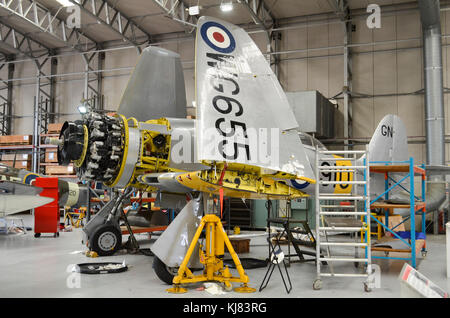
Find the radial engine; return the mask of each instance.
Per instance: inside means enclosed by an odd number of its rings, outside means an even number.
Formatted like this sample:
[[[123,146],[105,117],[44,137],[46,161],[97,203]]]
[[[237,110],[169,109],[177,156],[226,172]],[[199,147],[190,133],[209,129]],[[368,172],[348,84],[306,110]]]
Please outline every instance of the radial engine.
[[[189,145],[193,144],[194,121],[187,119],[162,118],[139,123],[135,118],[127,118],[119,114],[113,116],[96,112],[91,112],[83,116],[82,120],[64,123],[58,142],[58,161],[60,165],[67,165],[73,161],[79,180],[103,182],[108,187],[124,188],[130,186],[141,188],[145,186],[138,182],[139,176],[159,172],[175,172],[184,170],[183,164],[176,163],[171,160],[171,148],[172,136],[176,130],[182,131],[184,136],[188,133]]]

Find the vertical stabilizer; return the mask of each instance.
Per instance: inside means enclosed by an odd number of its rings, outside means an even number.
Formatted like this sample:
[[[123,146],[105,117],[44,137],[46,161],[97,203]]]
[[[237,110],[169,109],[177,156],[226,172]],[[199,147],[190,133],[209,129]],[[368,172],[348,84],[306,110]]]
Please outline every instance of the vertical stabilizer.
[[[133,116],[139,121],[144,121],[163,117],[186,118],[186,96],[183,70],[181,65],[180,56],[176,53],[157,47],[149,47],[144,49],[132,74],[121,100],[118,112],[128,118]]]
[[[406,129],[403,123],[399,117],[392,114],[387,115],[381,120],[376,129],[369,144],[370,162],[383,161],[404,161],[409,159],[407,139]]]

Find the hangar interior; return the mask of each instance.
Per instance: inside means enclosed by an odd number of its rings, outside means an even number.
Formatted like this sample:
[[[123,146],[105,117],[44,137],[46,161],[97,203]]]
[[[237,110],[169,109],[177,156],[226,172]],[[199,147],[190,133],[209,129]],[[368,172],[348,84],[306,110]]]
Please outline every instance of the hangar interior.
[[[56,147],[47,143],[49,138],[58,138],[63,122],[81,120],[80,106],[87,105],[103,114],[116,113],[131,75],[144,49],[148,47],[164,48],[180,55],[186,95],[186,118],[197,119],[195,37],[200,16],[212,17],[238,26],[246,31],[262,53],[287,96],[301,130],[312,135],[329,150],[364,151],[381,120],[388,114],[397,115],[405,125],[408,151],[415,165],[448,166],[450,155],[447,137],[450,133],[448,92],[449,88],[450,0],[432,1],[391,0],[142,0],[0,0],[0,137],[19,137],[19,141],[6,138],[0,145],[2,164],[74,183],[81,183],[73,165],[61,166],[56,155]],[[58,237],[35,237],[35,212],[27,211],[2,218],[6,229],[25,223],[26,233],[4,233],[0,238],[1,259],[0,292],[1,297],[122,297],[207,297],[211,294],[190,289],[187,294],[167,294],[167,287],[152,270],[152,256],[120,251],[112,256],[85,258],[86,246],[80,243],[84,229],[73,224],[70,231],[58,230]],[[216,297],[394,297],[407,295],[398,278],[406,261],[394,258],[373,260],[381,271],[381,286],[365,292],[360,278],[324,277],[322,288],[312,288],[317,271],[313,263],[289,264],[289,273],[293,287],[289,294],[276,272],[265,289],[249,294],[227,293]],[[267,258],[269,245],[262,233],[268,228],[267,200],[246,200],[235,198],[223,200],[230,219],[224,221],[234,238],[241,233],[253,235],[240,257],[263,259]],[[446,274],[445,233],[448,209],[447,182],[441,177],[440,182],[445,184],[444,199],[425,221],[426,248],[418,249],[416,269],[444,290],[449,290],[450,284]],[[316,228],[316,199],[312,196],[294,200],[271,200],[272,213],[278,217],[306,220],[312,230]],[[124,262],[130,266],[127,272],[114,275],[81,275],[81,288],[68,287],[69,265],[92,262]],[[107,186],[104,194],[91,194],[99,200],[89,202],[83,211],[90,217],[102,207],[98,201],[115,198]],[[251,285],[256,288],[262,283],[267,267],[246,270]],[[150,248],[162,230],[151,234],[135,232],[141,247]],[[416,196],[421,197],[424,184],[421,178],[412,178]],[[61,206],[60,222],[67,222],[68,209]],[[353,273],[353,264],[343,266],[344,273]],[[389,252],[380,250],[372,255],[388,256]],[[406,254],[394,251],[389,254],[401,258]],[[429,64],[427,58],[434,54],[439,56]],[[436,175],[427,179],[437,183]],[[88,186],[96,188],[96,184],[90,181]],[[306,100],[306,106],[295,104]],[[293,248],[284,243],[282,249]],[[405,232],[411,227],[407,220]],[[156,78],[165,74],[150,74]]]

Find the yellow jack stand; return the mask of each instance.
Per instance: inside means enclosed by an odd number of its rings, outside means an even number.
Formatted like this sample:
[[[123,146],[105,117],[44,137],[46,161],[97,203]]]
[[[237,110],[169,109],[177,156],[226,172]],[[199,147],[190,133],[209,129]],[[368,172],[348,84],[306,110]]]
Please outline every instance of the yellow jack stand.
[[[202,218],[201,223],[196,232],[177,274],[173,280],[173,288],[167,289],[167,292],[174,293],[184,293],[188,291],[180,286],[182,284],[195,283],[207,281],[215,281],[224,283],[226,290],[230,291],[232,288],[231,282],[238,282],[242,283],[241,287],[235,289],[236,292],[243,293],[251,293],[257,290],[247,285],[249,279],[244,270],[237,255],[232,246],[219,218],[213,214],[208,214]],[[191,272],[187,266],[197,243],[204,228],[206,232],[206,242],[205,251],[203,251],[203,246],[200,245],[200,261],[205,267],[202,274],[196,276]],[[225,244],[236,266],[239,276],[233,278],[227,265],[224,269],[223,258]]]

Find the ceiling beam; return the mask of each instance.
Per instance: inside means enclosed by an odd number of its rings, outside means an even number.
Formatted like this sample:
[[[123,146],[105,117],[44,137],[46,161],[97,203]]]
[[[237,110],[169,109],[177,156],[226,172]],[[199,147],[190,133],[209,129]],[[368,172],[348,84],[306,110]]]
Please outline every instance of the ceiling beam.
[[[313,21],[312,23],[334,24],[339,21],[336,19],[330,19],[330,15],[334,14],[335,10],[331,10],[324,13],[291,17],[287,18],[276,18],[277,25],[272,31],[281,31],[291,29],[303,28]],[[176,32],[159,34],[152,36],[152,43],[158,44],[182,41],[191,41],[194,39],[193,34],[189,34],[183,31],[181,32]],[[412,1],[405,3],[393,5],[381,5],[382,15],[402,14],[417,11],[417,2]],[[126,46],[128,42],[116,39],[100,43],[102,47],[106,49],[118,48]],[[365,19],[368,14],[365,10],[359,9],[350,9],[351,18],[349,22],[355,19]],[[252,23],[250,24],[246,23],[237,25],[247,30],[250,34],[266,32]],[[72,54],[79,54],[70,50],[65,50],[62,48],[57,51],[61,54],[67,53],[69,57]],[[39,53],[41,56],[47,54],[47,49],[42,48],[39,50],[35,50],[35,53]],[[145,42],[148,37],[141,35],[135,39],[139,42]],[[130,17],[133,21],[148,16],[146,15]],[[441,6],[441,11],[450,10],[450,6]],[[217,5],[205,6],[205,8],[213,7],[217,7]],[[450,0],[446,0],[445,3],[450,3]],[[162,13],[155,13],[154,16]],[[92,24],[83,24],[83,26],[88,25]]]
[[[330,6],[337,16],[343,20],[347,18],[348,18],[349,10],[350,10],[348,4],[346,0],[328,0],[328,2]]]
[[[241,2],[250,14],[255,24],[259,26],[267,32],[270,32],[270,28],[272,28],[275,23],[275,17],[270,13],[266,7],[264,0],[241,0]],[[266,25],[266,21],[270,21],[270,25]]]
[[[95,48],[97,45],[95,41],[84,34],[78,28],[69,28],[64,21],[56,17],[63,7],[62,6],[54,16],[47,8],[33,0],[0,0],[0,7],[1,11],[5,11],[10,15],[16,17],[38,29],[42,33],[47,35],[56,40],[65,46],[72,48],[80,52],[83,51],[82,46],[86,46],[86,44],[90,44],[91,48]]]
[[[3,47],[10,51],[13,51],[15,54],[22,55],[30,59],[35,60],[43,56],[47,56],[52,50],[52,49],[38,42],[24,34],[7,25],[0,21],[0,47],[4,46]],[[41,53],[44,48],[46,53]]]
[[[151,0],[160,8],[161,8],[166,16],[182,25],[185,30],[190,33],[196,28],[197,24],[197,18],[186,13],[186,9],[190,8],[188,3],[187,5],[184,0]]]
[[[151,35],[129,18],[105,0],[68,0],[72,3],[80,8],[85,13],[95,19],[99,23],[108,27],[112,31],[119,35],[122,39],[124,41],[136,47],[140,53],[141,50],[139,46],[147,42],[151,42]],[[140,32],[146,37],[147,41],[139,43],[137,39],[140,35],[136,34]]]

